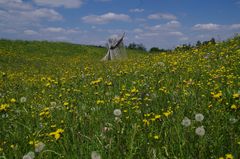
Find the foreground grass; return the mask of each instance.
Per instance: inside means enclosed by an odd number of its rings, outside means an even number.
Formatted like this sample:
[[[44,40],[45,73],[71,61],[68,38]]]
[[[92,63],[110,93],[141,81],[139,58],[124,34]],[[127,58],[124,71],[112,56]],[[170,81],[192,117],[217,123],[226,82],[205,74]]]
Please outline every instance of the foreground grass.
[[[239,110],[240,82],[240,38],[237,37],[228,41],[214,45],[210,44],[197,49],[184,52],[174,52],[170,54],[165,53],[150,55],[130,52],[128,60],[122,61],[100,62],[106,51],[104,48],[99,48],[61,43],[11,41],[4,40],[0,41],[0,129],[0,156],[7,158],[21,158],[29,152],[36,151],[35,158],[90,158],[93,152],[96,156],[101,155],[102,159],[109,158],[117,159],[122,158],[183,158],[240,158],[240,129],[239,124],[240,114]],[[194,118],[196,114],[204,115],[204,119]]]

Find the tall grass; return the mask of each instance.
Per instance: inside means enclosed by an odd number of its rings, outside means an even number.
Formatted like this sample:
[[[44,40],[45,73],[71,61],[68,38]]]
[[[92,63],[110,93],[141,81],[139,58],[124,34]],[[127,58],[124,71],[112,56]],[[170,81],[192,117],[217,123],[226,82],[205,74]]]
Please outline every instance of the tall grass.
[[[240,37],[236,37],[225,42],[210,44],[184,52],[179,52],[155,54],[139,53],[130,50],[128,59],[123,61],[117,61],[101,62],[100,60],[106,52],[106,48],[59,43],[19,41],[0,40],[0,154],[1,158],[20,158],[32,151],[36,158],[67,158],[71,159],[78,158],[91,158],[92,152],[96,157],[117,159],[121,158],[134,159],[139,158],[148,159],[179,158],[183,159],[190,158],[240,158],[240,129],[239,124],[240,114],[239,110],[240,82]],[[194,116],[200,113],[205,117],[202,121],[197,121]],[[187,118],[191,121],[190,125],[186,125],[183,120]],[[115,109],[120,110],[120,114],[114,114]],[[41,152],[34,152],[36,147]],[[42,150],[39,145],[43,146]]]

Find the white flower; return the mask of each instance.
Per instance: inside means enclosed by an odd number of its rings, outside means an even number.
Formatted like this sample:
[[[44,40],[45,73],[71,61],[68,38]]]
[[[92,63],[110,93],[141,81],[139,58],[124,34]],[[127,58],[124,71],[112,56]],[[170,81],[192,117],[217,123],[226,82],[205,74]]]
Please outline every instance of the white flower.
[[[187,127],[191,125],[191,121],[188,117],[184,117],[184,118],[181,123],[183,126]]]
[[[36,144],[35,147],[35,152],[37,152],[38,153],[42,151],[45,146],[45,144],[41,142],[40,142]]]
[[[20,103],[25,103],[27,99],[26,97],[21,97],[20,99]]]
[[[101,159],[101,157],[99,153],[95,151],[94,150],[91,154],[91,159]]]
[[[122,116],[121,115],[122,113],[120,109],[115,109],[113,113],[116,117]]]
[[[25,155],[24,154],[23,159],[34,159],[35,157],[35,153],[31,151],[29,152]]]
[[[195,133],[200,136],[204,136],[205,134],[205,130],[203,126],[199,126],[201,127],[196,128]]]
[[[195,115],[195,120],[200,122],[203,121],[204,117],[203,114],[199,113]]]

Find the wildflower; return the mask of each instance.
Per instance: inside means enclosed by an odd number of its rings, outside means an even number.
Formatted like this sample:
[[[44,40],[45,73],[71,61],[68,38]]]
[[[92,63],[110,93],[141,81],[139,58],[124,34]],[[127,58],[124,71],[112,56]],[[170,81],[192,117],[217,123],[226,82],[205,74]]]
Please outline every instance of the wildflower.
[[[7,111],[8,107],[9,109],[9,104],[1,104],[0,107],[0,112],[5,111]]]
[[[101,159],[101,157],[99,153],[95,151],[94,150],[91,154],[91,159]]]
[[[236,110],[237,110],[237,107],[234,103],[232,106],[231,104],[231,109]]]
[[[68,102],[64,102],[63,105],[66,106],[70,104]]]
[[[104,100],[97,100],[96,103],[99,104],[104,104]]]
[[[42,151],[45,146],[45,144],[41,142],[37,142],[39,143],[35,144],[35,152],[39,153],[40,152]]]
[[[182,120],[181,124],[186,127],[190,126],[191,124],[191,120],[187,117],[186,117]]]
[[[233,96],[234,100],[235,98],[239,98],[240,97],[240,93],[237,93],[233,94]]]
[[[61,134],[65,131],[62,129],[58,129],[54,132],[49,133],[49,136],[54,136],[54,137],[57,141],[60,137],[60,133]]]
[[[150,124],[150,123],[147,119],[143,119],[143,122],[145,126],[149,126]]]
[[[205,130],[203,126],[199,126],[201,127],[196,128],[195,133],[200,136],[204,136],[205,134]]]
[[[139,91],[134,87],[131,91],[131,93],[138,93]]]
[[[157,140],[160,138],[158,135],[154,135],[153,138]]]
[[[222,92],[220,90],[218,94],[217,92],[216,94],[212,92],[211,93],[212,97],[216,99],[221,98],[222,94]]]
[[[26,97],[21,97],[20,99],[20,103],[25,103],[27,99]]]
[[[23,159],[34,159],[35,157],[35,153],[31,151],[29,152],[25,155],[24,154]]]
[[[227,154],[225,155],[226,159],[233,159],[234,158],[232,154]]]
[[[155,119],[160,119],[161,117],[161,115],[155,115]]]
[[[122,113],[120,109],[115,109],[113,113],[114,115],[118,117],[121,116]]]
[[[200,122],[203,121],[204,117],[203,114],[199,113],[195,115],[195,120]]]
[[[172,113],[172,111],[167,111],[162,113],[164,114],[163,115],[167,117],[171,115]]]
[[[11,103],[15,103],[16,101],[16,99],[12,98],[10,101]]]

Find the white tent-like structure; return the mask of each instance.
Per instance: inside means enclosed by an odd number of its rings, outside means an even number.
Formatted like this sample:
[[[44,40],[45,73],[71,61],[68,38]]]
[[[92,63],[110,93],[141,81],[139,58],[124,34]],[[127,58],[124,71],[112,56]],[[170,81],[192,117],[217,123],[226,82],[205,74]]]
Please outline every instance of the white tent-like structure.
[[[124,34],[120,37],[113,37],[109,38],[108,43],[108,51],[106,55],[102,58],[102,61],[106,61],[111,60],[125,58],[126,56],[126,50],[124,46],[123,39],[125,35],[125,33],[122,33]]]

